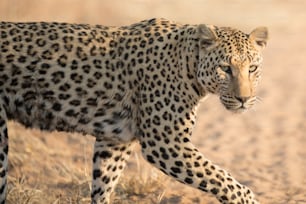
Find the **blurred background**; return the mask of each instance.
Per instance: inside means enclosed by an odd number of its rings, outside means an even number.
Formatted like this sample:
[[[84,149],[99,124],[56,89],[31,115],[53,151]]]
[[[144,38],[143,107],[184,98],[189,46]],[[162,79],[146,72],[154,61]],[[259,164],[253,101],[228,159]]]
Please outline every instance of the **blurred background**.
[[[250,186],[263,204],[306,204],[306,67],[305,63],[306,51],[306,0],[259,0],[255,1],[245,0],[128,0],[0,0],[0,21],[52,21],[112,25],[126,25],[154,17],[161,17],[182,23],[195,24],[202,23],[236,27],[246,32],[250,32],[257,26],[268,26],[270,33],[270,39],[264,54],[264,69],[262,81],[258,91],[261,101],[254,109],[241,115],[228,113],[218,102],[218,98],[213,96],[203,103],[199,111],[198,122],[192,140],[207,157],[228,170],[241,182]],[[31,203],[89,203],[91,152],[92,138],[71,134],[54,133],[50,134],[37,131],[25,130],[17,124],[11,122],[9,131],[11,149],[10,158],[10,184],[9,203],[25,203],[26,198]],[[206,194],[179,184],[146,165],[138,151],[132,158],[113,199],[114,203],[182,203],[217,204],[217,201]],[[134,173],[136,174],[133,181],[128,179]]]

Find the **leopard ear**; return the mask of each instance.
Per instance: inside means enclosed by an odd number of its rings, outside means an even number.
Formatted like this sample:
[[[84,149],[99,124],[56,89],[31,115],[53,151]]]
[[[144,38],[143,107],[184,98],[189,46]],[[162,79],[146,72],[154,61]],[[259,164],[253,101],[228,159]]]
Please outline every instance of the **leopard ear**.
[[[210,50],[217,46],[218,42],[218,37],[215,31],[215,27],[210,25],[208,25],[202,24],[198,26],[198,30],[200,42],[200,47],[206,49],[206,50]]]
[[[268,33],[268,29],[265,27],[258,27],[251,32],[249,36],[250,39],[259,50],[263,50],[266,46],[269,34]]]

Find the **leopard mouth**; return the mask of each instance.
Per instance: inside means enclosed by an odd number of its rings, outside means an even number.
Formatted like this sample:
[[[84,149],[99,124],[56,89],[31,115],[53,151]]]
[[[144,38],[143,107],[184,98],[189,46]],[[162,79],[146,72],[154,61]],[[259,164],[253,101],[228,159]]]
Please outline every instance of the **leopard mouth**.
[[[248,110],[250,108],[247,108],[242,105],[243,106],[238,107],[240,108],[234,109],[230,109],[231,112],[236,113],[242,113]]]
[[[226,109],[234,113],[241,113],[246,111],[250,108],[248,108],[243,105],[242,105],[238,107],[234,107],[226,105],[223,104]]]
[[[245,101],[238,100],[237,98],[228,96],[221,96],[220,98],[221,102],[226,109],[232,112],[236,113],[240,113],[244,112],[248,110],[254,105],[255,97],[253,97]]]

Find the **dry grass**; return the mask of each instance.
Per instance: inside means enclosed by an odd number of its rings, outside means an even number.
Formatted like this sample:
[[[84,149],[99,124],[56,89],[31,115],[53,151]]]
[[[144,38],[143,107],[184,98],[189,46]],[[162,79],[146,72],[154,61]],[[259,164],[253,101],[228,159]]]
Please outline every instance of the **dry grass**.
[[[16,123],[9,123],[10,142],[8,192],[8,204],[15,204],[83,204],[90,202],[91,173],[91,155],[93,140],[90,136],[83,137],[77,134],[51,133],[45,133],[35,130],[28,130]],[[147,203],[161,203],[164,193],[164,185],[168,179],[163,175],[148,165],[144,165],[139,157],[137,152],[128,166],[134,169],[133,173],[127,170],[131,175],[122,178],[119,183],[112,198],[114,204]]]
[[[114,204],[121,204],[123,200],[122,198],[126,198],[124,203],[128,204],[137,203],[144,203],[144,201],[150,201],[149,203],[156,204],[161,203],[165,193],[165,185],[169,179],[164,175],[163,175],[155,169],[148,165],[143,165],[139,158],[139,154],[136,153],[135,156],[136,165],[136,170],[134,175],[130,175],[127,177],[123,177],[116,190],[116,196],[113,200]]]
[[[59,189],[63,189],[62,193],[56,191],[59,190],[49,189],[50,190],[44,189],[40,189],[37,187],[32,187],[32,184],[28,182],[25,176],[21,177],[22,178],[10,177],[9,180],[10,186],[8,191],[8,195],[7,202],[10,204],[39,204],[43,203],[48,204],[48,203],[53,204],[71,204],[78,203],[78,204],[91,202],[88,196],[90,194],[88,182],[81,184],[77,182],[72,182],[64,185]]]
[[[9,177],[9,181],[10,185],[8,193],[8,203],[21,204],[27,204],[42,203],[42,201],[44,201],[42,196],[42,192],[43,191],[28,187],[26,183],[26,179],[24,176],[20,178],[13,177]]]

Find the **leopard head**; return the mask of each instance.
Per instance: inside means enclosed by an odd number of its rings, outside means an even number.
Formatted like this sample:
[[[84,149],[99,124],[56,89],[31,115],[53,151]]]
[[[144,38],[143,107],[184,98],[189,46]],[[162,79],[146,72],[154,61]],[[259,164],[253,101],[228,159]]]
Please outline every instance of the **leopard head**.
[[[251,108],[257,100],[256,93],[258,82],[261,76],[262,64],[262,51],[266,46],[268,38],[268,30],[264,27],[259,27],[253,30],[250,34],[246,34],[238,30],[231,28],[219,27],[204,25],[198,25],[199,43],[199,63],[197,73],[197,79],[201,86],[208,92],[219,95],[221,101],[225,108],[234,112],[240,112]]]

